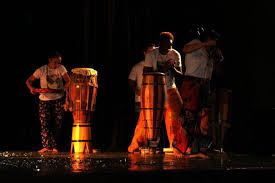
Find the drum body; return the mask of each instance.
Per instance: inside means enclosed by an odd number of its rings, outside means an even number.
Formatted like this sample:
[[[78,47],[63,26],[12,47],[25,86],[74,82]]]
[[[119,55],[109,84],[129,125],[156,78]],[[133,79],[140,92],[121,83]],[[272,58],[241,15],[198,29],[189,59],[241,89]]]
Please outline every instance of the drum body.
[[[74,123],[72,129],[72,137],[71,152],[92,152],[91,145],[92,147],[91,139],[92,141],[91,134],[91,112],[95,110],[96,97],[97,93],[97,75],[91,71],[95,71],[89,68],[77,68],[72,70],[71,78],[71,82],[69,88],[70,110],[72,111]]]
[[[86,122],[86,123],[79,122],[75,123],[74,121],[72,128],[72,133],[71,148],[71,152],[74,153],[88,153],[92,152],[92,144],[91,127],[91,123]]]
[[[221,151],[223,151],[224,139],[225,135],[227,132],[228,128],[232,127],[231,126],[232,105],[232,91],[222,88],[221,88],[216,91],[215,96],[215,100],[213,100],[210,110],[209,127],[209,133],[211,136],[213,140],[213,142],[218,149],[219,147]]]
[[[163,118],[165,101],[167,96],[166,83],[165,76],[163,73],[157,72],[149,72],[151,73],[147,73],[143,74],[143,81],[141,91],[141,112],[143,113],[146,133],[146,137],[149,143],[149,147],[155,147],[157,146],[160,139],[161,121],[162,123]]]

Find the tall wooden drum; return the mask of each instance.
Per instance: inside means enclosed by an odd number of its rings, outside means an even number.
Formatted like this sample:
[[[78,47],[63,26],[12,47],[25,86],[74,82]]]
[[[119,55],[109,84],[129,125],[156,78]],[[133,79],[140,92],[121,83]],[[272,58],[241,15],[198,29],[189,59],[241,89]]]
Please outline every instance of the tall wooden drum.
[[[91,125],[91,112],[95,110],[95,107],[97,91],[98,86],[97,81],[97,71],[90,68],[76,68],[71,70],[71,82],[69,87],[69,91],[70,109],[72,111],[74,123],[73,122],[72,130],[71,153],[88,152],[86,153],[92,152],[92,148]]]
[[[141,112],[143,113],[145,126],[146,137],[148,141],[149,148],[156,148],[158,145],[160,138],[161,123],[163,119],[164,110],[164,106],[167,95],[165,74],[158,72],[151,72],[149,73],[144,73],[143,76],[143,81],[141,89]]]
[[[213,140],[212,140],[215,145],[219,148],[222,153],[223,150],[224,142],[224,138],[227,132],[228,128],[232,127],[231,126],[232,105],[232,91],[228,90],[224,88],[219,88],[215,93],[214,97],[212,97],[212,102],[210,110],[209,123],[209,133]]]
[[[217,93],[218,107],[218,115],[219,133],[219,145],[221,149],[222,152],[223,150],[224,142],[224,138],[227,131],[231,126],[231,122],[230,124],[231,119],[232,107],[232,92],[231,90],[223,89],[219,89]]]

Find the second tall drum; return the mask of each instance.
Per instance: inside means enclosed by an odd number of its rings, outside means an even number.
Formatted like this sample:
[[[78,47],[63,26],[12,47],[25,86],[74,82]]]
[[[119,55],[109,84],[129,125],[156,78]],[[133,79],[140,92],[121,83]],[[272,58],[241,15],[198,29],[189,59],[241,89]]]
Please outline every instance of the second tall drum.
[[[161,124],[163,120],[164,110],[165,101],[167,96],[166,89],[166,83],[165,74],[160,72],[150,72],[148,73],[144,73],[143,76],[143,81],[141,91],[141,111],[143,114],[144,118],[143,120],[145,124],[146,139],[148,140],[148,144],[149,148],[157,148],[158,144],[159,144],[160,136]]]

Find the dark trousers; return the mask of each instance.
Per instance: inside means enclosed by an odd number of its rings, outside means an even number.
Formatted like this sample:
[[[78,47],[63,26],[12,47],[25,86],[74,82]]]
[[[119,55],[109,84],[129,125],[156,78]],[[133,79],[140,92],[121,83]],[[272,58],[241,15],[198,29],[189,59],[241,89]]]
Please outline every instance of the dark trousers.
[[[51,149],[57,148],[57,143],[59,143],[62,123],[64,112],[63,105],[64,103],[62,99],[56,99],[58,100],[42,101],[40,99],[39,106],[39,116],[41,124],[41,131],[42,145],[44,148]]]
[[[135,102],[135,117],[137,123],[140,113],[140,109],[141,103],[139,102]]]
[[[186,76],[182,84],[181,89],[181,95],[183,100],[183,104],[184,108],[182,109],[181,113],[184,117],[184,122],[183,127],[186,131],[188,135],[188,139],[189,146],[193,146],[191,151],[197,152],[199,147],[194,146],[206,147],[210,144],[210,140],[207,135],[208,127],[208,103],[207,103],[209,92],[209,81],[189,76]]]

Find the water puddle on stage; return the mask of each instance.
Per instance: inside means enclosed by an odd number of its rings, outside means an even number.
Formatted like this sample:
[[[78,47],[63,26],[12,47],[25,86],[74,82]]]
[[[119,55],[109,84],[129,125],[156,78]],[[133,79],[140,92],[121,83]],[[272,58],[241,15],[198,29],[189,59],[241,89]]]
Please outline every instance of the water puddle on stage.
[[[178,170],[182,171],[207,170],[223,171],[241,169],[259,169],[264,168],[275,169],[275,157],[268,157],[259,159],[245,155],[211,154],[208,159],[194,158],[178,158],[171,154],[157,154],[153,155],[135,154],[112,152],[88,154],[77,153],[71,154],[67,152],[49,153],[25,152],[13,152],[5,151],[0,153],[0,173],[18,172],[19,173],[37,175],[53,175],[62,174],[60,175],[72,174],[102,172],[113,172],[136,171],[151,171]]]

